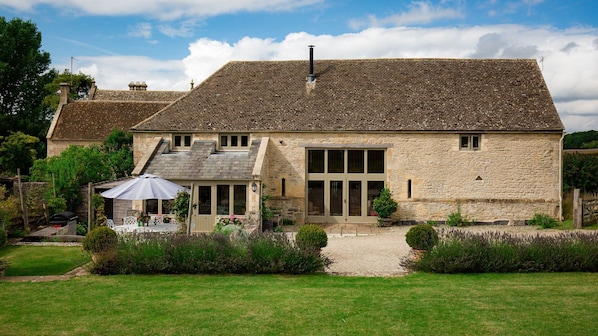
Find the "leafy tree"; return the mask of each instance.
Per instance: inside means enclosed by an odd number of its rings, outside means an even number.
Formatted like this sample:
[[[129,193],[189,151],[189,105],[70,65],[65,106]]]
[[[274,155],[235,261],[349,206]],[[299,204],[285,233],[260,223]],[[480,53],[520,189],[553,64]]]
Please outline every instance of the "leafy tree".
[[[58,156],[47,158],[43,160],[37,160],[34,164],[30,172],[32,180],[49,182],[49,188],[45,198],[49,202],[54,196],[64,198],[67,209],[72,209],[81,201],[78,193],[81,185],[84,185],[90,182],[96,182],[110,179],[112,176],[112,172],[106,160],[106,155],[102,152],[98,146],[83,147],[71,145]]]
[[[61,73],[53,68],[50,72],[52,73],[53,80],[45,86],[47,94],[42,103],[46,108],[52,111],[56,111],[60,100],[60,83],[69,83],[71,87],[69,98],[72,100],[78,100],[88,95],[93,79],[92,77],[81,72],[77,74],[72,74],[68,69]]]
[[[134,168],[133,154],[132,150],[133,140],[132,134],[118,129],[113,129],[106,139],[104,141],[101,148],[103,152],[107,155],[108,164],[112,171],[113,178],[128,176]]]
[[[10,131],[20,131],[40,138],[44,138],[50,122],[51,111],[46,108],[41,104],[46,94],[45,86],[50,83],[54,75],[48,69],[51,61],[49,53],[40,50],[41,46],[41,34],[34,23],[16,18],[8,21],[4,17],[0,17],[0,136],[7,136]]]
[[[568,191],[577,188],[585,192],[598,193],[598,155],[586,155],[575,153],[570,154],[565,154],[563,158],[563,187],[564,191]]]
[[[85,147],[71,145],[59,155],[41,160],[36,160],[30,172],[32,181],[43,181],[49,183],[49,188],[44,197],[47,205],[56,211],[73,208],[80,203],[79,190],[81,186],[90,183],[104,181],[130,175],[133,168],[132,137],[130,133],[114,129],[100,146],[94,145]]]
[[[593,148],[598,148],[598,131],[589,130],[591,131],[577,132],[565,135],[563,142],[564,149],[570,149]]]
[[[33,136],[28,135],[21,132],[16,132],[4,137],[0,136],[0,172],[2,172],[6,175],[15,175],[17,168],[20,168],[22,172],[26,173],[32,165],[36,157],[36,149],[39,139]]]

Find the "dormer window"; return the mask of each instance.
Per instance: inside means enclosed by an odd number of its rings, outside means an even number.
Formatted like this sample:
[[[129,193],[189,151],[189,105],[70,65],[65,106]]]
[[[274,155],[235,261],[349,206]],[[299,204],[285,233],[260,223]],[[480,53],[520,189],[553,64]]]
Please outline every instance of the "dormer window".
[[[192,139],[192,135],[188,134],[175,134],[177,135],[173,135],[173,150],[187,150],[191,147]]]
[[[249,145],[249,135],[245,134],[224,134],[220,136],[220,148],[224,150],[243,150],[248,149]]]

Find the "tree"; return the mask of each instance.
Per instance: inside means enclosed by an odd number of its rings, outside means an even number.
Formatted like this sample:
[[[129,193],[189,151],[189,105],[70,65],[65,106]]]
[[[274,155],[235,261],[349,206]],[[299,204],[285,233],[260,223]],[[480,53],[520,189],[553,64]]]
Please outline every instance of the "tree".
[[[98,146],[83,147],[71,145],[59,155],[41,160],[37,160],[34,164],[31,170],[31,179],[34,181],[43,181],[49,183],[49,189],[45,196],[46,202],[51,203],[53,198],[62,198],[65,200],[67,209],[72,209],[81,202],[79,195],[80,186],[92,182],[97,182],[107,180],[112,177],[112,172],[107,163],[106,156]]]
[[[591,131],[577,132],[565,135],[564,139],[563,144],[564,149],[571,149],[594,148],[598,148],[598,131],[589,130]]]
[[[566,154],[563,157],[563,187],[564,191],[569,191],[576,188],[580,189],[585,192],[598,193],[598,155],[584,155],[576,153]]]
[[[60,83],[67,83],[71,86],[69,99],[74,100],[82,99],[88,95],[91,88],[92,80],[93,82],[94,78],[81,72],[77,74],[73,74],[67,69],[62,73],[54,69],[51,70],[53,80],[45,86],[47,94],[42,103],[45,107],[51,111],[56,111],[60,100]]]
[[[41,104],[46,94],[45,86],[52,81],[54,74],[48,70],[51,61],[49,53],[40,50],[41,46],[41,34],[34,23],[16,18],[9,21],[0,16],[0,136],[7,136],[10,131],[19,131],[44,139],[50,122],[50,117],[52,112]]]
[[[33,163],[36,158],[36,147],[40,140],[36,137],[25,134],[21,132],[16,132],[4,137],[0,136],[0,172],[6,175],[14,175],[19,167],[23,173],[28,172]]]
[[[133,140],[132,134],[118,129],[113,129],[106,139],[103,142],[101,149],[107,155],[108,165],[112,171],[112,175],[115,179],[120,177],[129,176],[134,168],[133,154],[132,150]]]
[[[32,181],[48,182],[49,188],[44,198],[49,207],[56,209],[72,209],[80,203],[79,190],[81,186],[91,182],[99,182],[130,175],[133,168],[132,141],[132,135],[123,131],[114,129],[100,146],[96,145],[85,147],[71,145],[58,156],[35,161],[30,173]]]

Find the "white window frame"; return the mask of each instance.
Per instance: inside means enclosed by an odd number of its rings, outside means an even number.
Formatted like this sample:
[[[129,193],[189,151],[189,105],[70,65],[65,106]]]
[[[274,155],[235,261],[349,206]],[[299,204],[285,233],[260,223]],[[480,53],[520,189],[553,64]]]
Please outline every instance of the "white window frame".
[[[481,138],[482,138],[481,134],[460,134],[459,139],[459,150],[468,151],[477,151],[481,149]],[[466,140],[466,143],[464,143],[464,140]]]

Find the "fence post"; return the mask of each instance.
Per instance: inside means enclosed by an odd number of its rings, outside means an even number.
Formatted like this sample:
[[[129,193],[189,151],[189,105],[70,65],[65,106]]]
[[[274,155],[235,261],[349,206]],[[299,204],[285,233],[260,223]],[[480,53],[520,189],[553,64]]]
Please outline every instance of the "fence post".
[[[583,211],[582,206],[582,201],[580,198],[580,190],[578,189],[574,189],[573,202],[573,225],[574,229],[580,229],[582,226]]]

